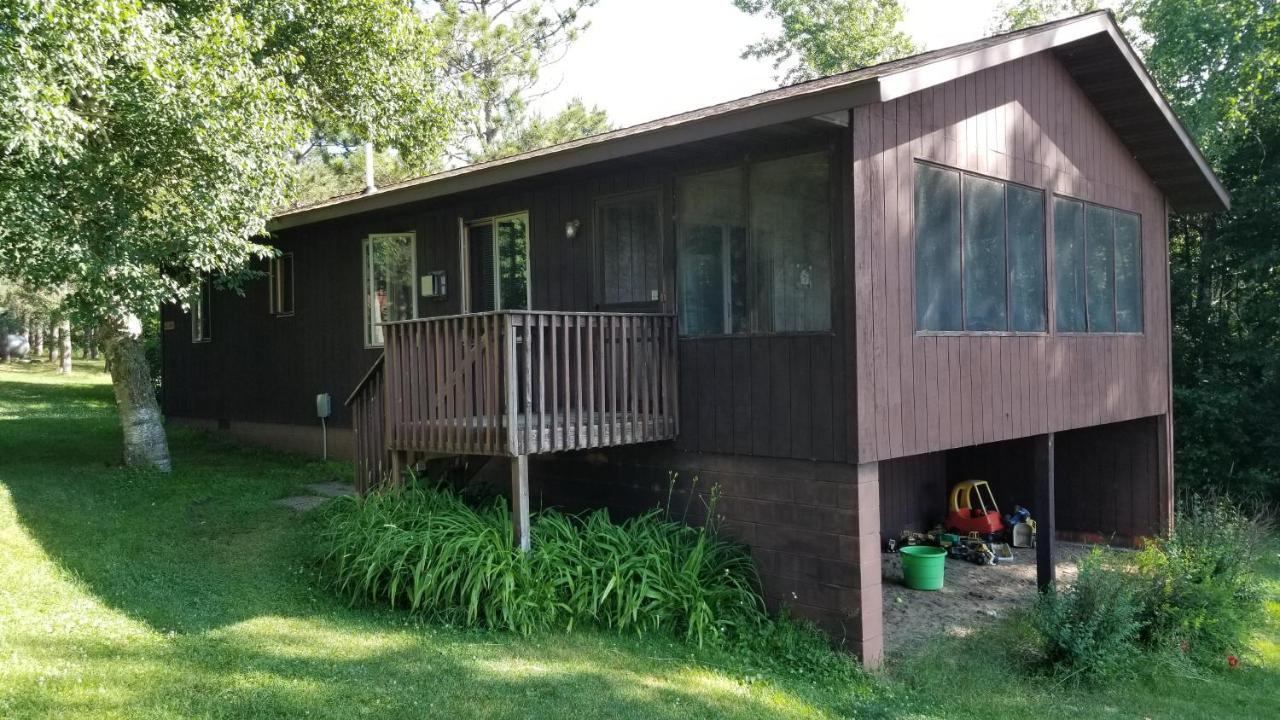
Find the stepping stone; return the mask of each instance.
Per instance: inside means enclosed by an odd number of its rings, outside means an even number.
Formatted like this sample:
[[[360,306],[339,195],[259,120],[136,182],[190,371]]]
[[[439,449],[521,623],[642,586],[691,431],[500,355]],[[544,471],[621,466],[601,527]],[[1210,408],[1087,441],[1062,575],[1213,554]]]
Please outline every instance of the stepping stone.
[[[353,484],[334,481],[329,482],[309,484],[306,489],[318,495],[329,497],[349,496],[355,494],[355,489]]]
[[[296,496],[288,497],[274,501],[274,504],[286,507],[299,512],[307,512],[317,507],[326,502],[330,498],[314,495],[308,495],[304,496]]]

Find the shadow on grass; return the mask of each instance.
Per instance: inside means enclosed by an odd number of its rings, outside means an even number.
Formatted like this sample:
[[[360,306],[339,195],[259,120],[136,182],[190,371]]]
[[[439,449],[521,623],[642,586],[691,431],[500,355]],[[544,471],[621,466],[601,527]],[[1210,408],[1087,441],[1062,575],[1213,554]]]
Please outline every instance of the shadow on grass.
[[[0,684],[0,707],[21,716],[351,717],[362,714],[392,717],[564,717],[815,717],[849,713],[830,706],[850,698],[792,678],[753,687],[742,659],[661,639],[643,641],[589,632],[526,638],[421,625],[401,612],[349,607],[317,585],[308,520],[271,503],[308,482],[329,479],[343,467],[242,447],[188,431],[170,433],[176,468],[170,476],[118,467],[119,433],[111,407],[94,400],[100,389],[6,382],[0,385],[0,411],[22,416],[0,421],[0,484],[9,492],[18,524],[44,555],[33,562],[53,562],[75,580],[66,587],[84,592],[137,624],[117,633],[94,629],[96,608],[67,611],[86,629],[52,634],[39,628],[15,628],[5,652],[27,662]],[[48,678],[45,667],[64,667],[75,682]],[[85,413],[58,413],[80,403]]]

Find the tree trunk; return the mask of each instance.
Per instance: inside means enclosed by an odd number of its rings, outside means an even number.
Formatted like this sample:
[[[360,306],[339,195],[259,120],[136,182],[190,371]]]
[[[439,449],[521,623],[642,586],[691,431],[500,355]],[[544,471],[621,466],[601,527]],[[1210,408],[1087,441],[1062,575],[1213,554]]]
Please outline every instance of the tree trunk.
[[[60,322],[58,329],[58,353],[59,367],[57,372],[60,374],[70,374],[72,371],[72,340],[71,325],[69,319],[65,319]]]
[[[43,352],[44,337],[43,330],[43,326],[37,322],[32,322],[31,328],[29,357],[34,360],[39,360]]]
[[[151,467],[164,472],[170,471],[171,463],[160,410],[153,387],[141,338],[141,322],[135,317],[131,316],[120,322],[103,324],[99,336],[112,378],[113,387],[124,436],[123,460],[126,465]]]

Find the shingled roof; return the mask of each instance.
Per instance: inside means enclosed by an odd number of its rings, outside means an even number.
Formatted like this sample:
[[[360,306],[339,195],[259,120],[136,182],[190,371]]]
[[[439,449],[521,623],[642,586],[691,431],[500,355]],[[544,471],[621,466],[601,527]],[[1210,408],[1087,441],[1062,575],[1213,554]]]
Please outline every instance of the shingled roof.
[[[1045,51],[1052,51],[1178,212],[1215,211],[1229,208],[1228,194],[1146,70],[1109,11],[1098,11],[785,87],[498,160],[462,167],[390,185],[369,194],[346,195],[280,213],[268,224],[271,231],[460,192],[779,123],[841,111],[863,104],[887,101],[1000,64]]]

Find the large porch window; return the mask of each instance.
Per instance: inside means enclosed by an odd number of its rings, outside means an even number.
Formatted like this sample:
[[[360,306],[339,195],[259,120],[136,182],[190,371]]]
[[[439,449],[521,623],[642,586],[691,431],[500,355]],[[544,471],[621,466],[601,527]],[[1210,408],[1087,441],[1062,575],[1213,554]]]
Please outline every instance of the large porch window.
[[[372,234],[363,242],[365,341],[366,347],[381,347],[384,343],[384,333],[380,323],[412,319],[417,315],[417,295],[415,291],[416,263],[415,237],[413,233]]]
[[[677,184],[677,251],[680,327],[684,335],[825,331],[830,329],[831,282],[830,263],[830,162],[826,151],[758,162],[683,178]]]

